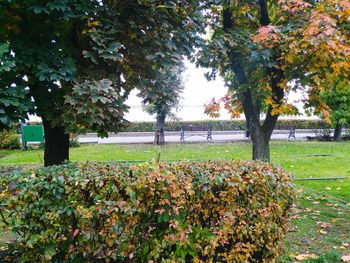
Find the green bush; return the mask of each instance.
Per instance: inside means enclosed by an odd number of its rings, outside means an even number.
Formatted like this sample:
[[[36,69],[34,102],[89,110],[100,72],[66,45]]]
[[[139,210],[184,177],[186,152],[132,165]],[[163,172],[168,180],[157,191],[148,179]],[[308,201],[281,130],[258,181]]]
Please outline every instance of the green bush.
[[[2,179],[1,184],[4,189],[1,194],[3,201],[8,203],[9,216],[8,220],[13,231],[21,233],[22,262],[43,262],[51,260],[57,262],[201,262],[272,262],[280,253],[282,240],[287,230],[287,218],[293,197],[292,184],[289,177],[282,169],[258,162],[227,162],[194,162],[134,164],[92,163],[78,163],[17,173]]]
[[[11,129],[9,130],[4,130],[0,131],[0,149],[20,149],[21,147],[20,140],[18,135],[15,129]]]

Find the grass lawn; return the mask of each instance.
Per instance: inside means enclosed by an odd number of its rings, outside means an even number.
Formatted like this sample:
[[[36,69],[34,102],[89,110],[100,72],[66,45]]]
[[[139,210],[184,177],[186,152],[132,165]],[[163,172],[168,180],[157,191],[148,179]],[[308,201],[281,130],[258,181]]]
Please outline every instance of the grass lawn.
[[[305,258],[304,262],[342,262],[341,257],[350,254],[350,142],[344,142],[336,143],[330,142],[271,142],[271,159],[272,163],[281,165],[297,178],[305,178],[346,177],[346,179],[333,181],[296,181],[296,187],[299,197],[294,209],[292,217],[291,228],[286,239],[285,254],[281,257],[280,262],[294,262],[298,259]],[[78,161],[93,160],[97,161],[120,160],[155,160],[158,153],[161,152],[161,160],[206,159],[250,159],[251,145],[247,143],[230,143],[224,144],[208,143],[206,144],[170,144],[162,148],[150,145],[90,145],[71,149],[71,161]],[[0,151],[0,166],[15,165],[41,164],[43,159],[43,150],[29,150],[27,151]],[[0,236],[0,249],[5,248],[9,233],[3,232]],[[316,259],[306,259],[313,255],[319,257]]]

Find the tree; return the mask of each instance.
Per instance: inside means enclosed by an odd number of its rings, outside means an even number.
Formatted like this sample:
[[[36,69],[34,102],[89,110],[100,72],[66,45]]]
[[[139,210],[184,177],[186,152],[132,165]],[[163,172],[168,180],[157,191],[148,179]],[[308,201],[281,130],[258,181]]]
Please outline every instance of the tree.
[[[14,65],[10,70],[11,75],[7,86],[1,85],[2,90],[8,92],[7,87],[14,86],[19,87],[20,97],[35,102],[32,111],[24,110],[42,117],[45,133],[45,165],[59,164],[69,159],[69,132],[97,131],[101,136],[106,136],[108,131],[118,132],[125,122],[123,117],[127,107],[124,103],[131,89],[137,86],[141,86],[156,74],[152,66],[162,60],[166,51],[188,55],[192,51],[200,31],[201,15],[198,11],[199,2],[190,0],[187,6],[181,1],[167,1],[160,3],[148,0],[116,1],[107,1],[94,0],[84,1],[66,0],[62,1],[16,0],[9,0],[0,2],[0,43],[9,43],[9,49],[13,54]]]
[[[331,91],[326,91],[321,93],[321,97],[325,102],[329,108],[330,118],[335,127],[334,136],[334,140],[337,141],[341,140],[342,127],[346,125],[350,125],[350,91],[349,87],[344,88],[346,89],[335,88]]]
[[[253,145],[252,159],[270,160],[269,142],[279,115],[294,112],[296,108],[287,103],[287,96],[289,92],[304,89],[310,94],[317,90],[327,90],[339,76],[349,79],[348,74],[350,48],[349,39],[349,26],[350,2],[340,0],[324,0],[320,1],[288,0],[270,1],[266,0],[242,1],[234,1],[224,0],[213,1],[209,4],[208,20],[211,30],[211,36],[206,45],[198,53],[198,65],[210,67],[212,71],[207,74],[208,79],[215,78],[218,73],[224,78],[230,90],[230,97],[235,107],[231,110],[237,115],[243,110],[249,127]],[[317,97],[309,96],[310,101]]]
[[[151,81],[149,86],[141,90],[139,96],[143,99],[142,102],[145,110],[150,114],[156,116],[156,129],[154,143],[158,145],[163,145],[165,142],[164,132],[165,124],[165,119],[171,115],[172,110],[177,108],[180,100],[180,95],[183,91],[184,88],[183,83],[183,77],[182,75],[185,68],[182,61],[175,61],[182,58],[172,58],[169,63],[165,63],[157,68],[157,73],[154,80]]]
[[[318,93],[317,96],[320,99],[307,103],[306,105],[308,112],[314,112],[322,118],[328,123],[332,123],[334,127],[334,133],[333,137],[335,141],[339,141],[341,139],[342,127],[350,124],[350,89],[347,82],[340,81],[334,85],[331,89],[314,91]],[[327,109],[322,111],[318,109]]]
[[[79,76],[83,74],[87,60],[83,58],[82,50],[90,44],[89,34],[82,34],[92,29],[89,19],[103,10],[96,1],[87,1],[80,3],[73,1],[24,1],[2,1],[0,5],[1,36],[8,44],[13,56],[13,66],[9,73],[13,75],[8,79],[8,85],[0,87],[5,90],[12,86],[16,86],[22,94],[28,93],[25,98],[33,101],[35,106],[28,113],[35,113],[42,117],[45,134],[45,154],[44,159],[45,165],[59,164],[69,159],[69,131],[66,127],[65,116],[65,97],[72,93],[76,84],[82,81]],[[99,78],[106,72],[101,69]]]

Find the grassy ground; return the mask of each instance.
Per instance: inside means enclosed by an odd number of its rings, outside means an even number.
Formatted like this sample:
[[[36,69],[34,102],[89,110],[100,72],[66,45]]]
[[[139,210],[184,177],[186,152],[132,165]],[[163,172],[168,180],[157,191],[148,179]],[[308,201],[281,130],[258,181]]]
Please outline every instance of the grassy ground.
[[[154,160],[158,152],[161,152],[161,160],[168,160],[193,159],[250,159],[251,145],[243,142],[241,143],[236,143],[218,144],[214,143],[202,144],[171,144],[162,148],[150,145],[88,145],[71,149],[71,160],[76,161],[93,160],[97,161],[118,160]],[[293,173],[298,177],[321,177],[350,176],[350,165],[347,165],[346,159],[350,159],[350,142],[335,143],[329,142],[322,143],[318,142],[272,142],[271,147],[271,162],[280,164]],[[35,150],[19,151],[0,151],[0,165],[29,164],[40,164],[43,160],[43,150]],[[331,154],[331,156],[310,156],[313,154]]]
[[[347,177],[346,179],[333,181],[295,181],[299,197],[292,216],[291,228],[286,239],[285,252],[279,262],[294,262],[298,259],[306,258],[304,262],[323,263],[341,262],[341,256],[350,255],[350,150],[350,142],[335,143],[325,142],[272,142],[271,147],[271,161],[276,164],[280,164],[297,178]],[[98,161],[117,160],[155,160],[158,153],[161,152],[161,160],[200,159],[250,159],[251,146],[247,143],[234,143],[220,144],[211,143],[207,144],[172,144],[161,148],[150,145],[91,145],[71,149],[71,161],[77,161],[94,160]],[[43,150],[30,150],[28,151],[0,151],[0,165],[42,164]],[[6,246],[6,242],[9,238],[9,233],[3,232],[0,236],[0,249]],[[318,259],[307,259],[314,256]]]

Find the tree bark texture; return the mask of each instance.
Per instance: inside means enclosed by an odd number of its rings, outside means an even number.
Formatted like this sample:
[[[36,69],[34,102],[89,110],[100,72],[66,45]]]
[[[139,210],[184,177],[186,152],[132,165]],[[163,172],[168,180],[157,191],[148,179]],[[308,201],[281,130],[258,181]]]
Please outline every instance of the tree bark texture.
[[[339,122],[337,122],[335,127],[334,134],[334,141],[339,141],[341,140],[342,126]]]
[[[270,144],[269,146],[270,138],[271,136],[269,131],[264,131],[261,127],[259,123],[250,123],[251,139],[253,144],[252,157],[253,160],[261,160],[266,162],[270,162]]]
[[[69,134],[67,134],[62,126],[56,126],[52,127],[51,123],[43,118],[44,131],[45,135],[45,142],[44,161],[44,165],[47,166],[58,165],[63,163],[69,160]]]
[[[165,115],[159,115],[157,116],[156,129],[154,141],[154,144],[159,145],[164,145],[165,143],[165,136],[164,132],[165,124]]]

